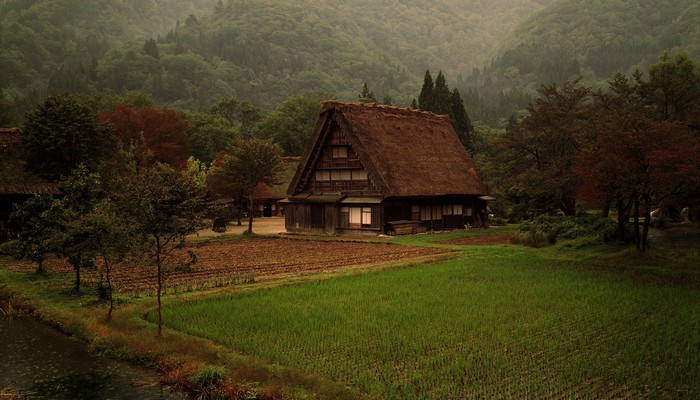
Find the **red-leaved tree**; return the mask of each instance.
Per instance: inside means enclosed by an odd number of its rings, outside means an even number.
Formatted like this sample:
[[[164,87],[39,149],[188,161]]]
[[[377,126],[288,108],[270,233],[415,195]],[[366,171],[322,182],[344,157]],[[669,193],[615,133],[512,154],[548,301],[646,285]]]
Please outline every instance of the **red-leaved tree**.
[[[189,125],[181,118],[179,111],[164,108],[148,107],[135,108],[127,104],[119,104],[111,111],[100,113],[100,121],[108,122],[125,147],[134,146],[140,163],[154,162],[156,161],[168,164],[178,169],[184,168],[190,151],[190,144],[186,134]]]

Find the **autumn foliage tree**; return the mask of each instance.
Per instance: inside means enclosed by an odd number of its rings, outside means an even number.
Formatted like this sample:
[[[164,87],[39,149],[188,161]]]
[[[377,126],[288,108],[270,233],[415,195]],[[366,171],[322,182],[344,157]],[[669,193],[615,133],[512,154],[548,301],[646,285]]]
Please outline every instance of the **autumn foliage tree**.
[[[499,158],[508,168],[506,182],[508,189],[528,201],[528,207],[544,210],[560,210],[566,215],[575,215],[575,195],[580,181],[573,170],[578,152],[580,136],[590,128],[592,116],[590,110],[590,89],[580,85],[580,80],[574,80],[566,83],[560,87],[556,85],[543,86],[539,91],[540,97],[528,106],[528,115],[509,127],[506,133],[497,140],[496,145],[500,149]]]
[[[151,107],[144,107],[136,108],[126,104],[117,104],[112,111],[103,112],[99,116],[101,121],[108,122],[124,147],[135,146],[140,163],[151,162],[155,161],[165,163],[175,168],[179,169],[184,167],[190,151],[190,143],[186,133],[189,127],[178,111],[170,109]]]

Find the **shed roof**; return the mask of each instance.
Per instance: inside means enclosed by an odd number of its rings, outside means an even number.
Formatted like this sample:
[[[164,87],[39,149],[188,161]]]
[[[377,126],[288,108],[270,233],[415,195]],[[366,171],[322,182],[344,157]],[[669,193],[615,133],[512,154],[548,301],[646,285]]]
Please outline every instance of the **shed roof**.
[[[328,101],[323,104],[316,127],[302,157],[300,168],[287,194],[293,195],[304,174],[303,165],[310,163],[316,143],[325,137],[324,132],[334,120],[346,134],[350,143],[381,193],[383,197],[431,196],[440,195],[487,195],[488,191],[473,167],[469,155],[462,145],[447,116],[411,109],[367,103],[346,103],[335,101]]]

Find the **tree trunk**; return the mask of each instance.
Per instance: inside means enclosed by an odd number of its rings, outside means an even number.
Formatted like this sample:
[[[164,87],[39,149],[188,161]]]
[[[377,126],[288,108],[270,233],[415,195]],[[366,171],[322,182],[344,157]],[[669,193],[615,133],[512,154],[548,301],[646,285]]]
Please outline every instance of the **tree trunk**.
[[[604,218],[609,218],[609,214],[611,206],[611,202],[609,201],[605,201],[601,209],[601,217]]]
[[[162,278],[161,259],[161,248],[160,237],[155,236],[156,242],[156,250],[157,272],[157,335],[162,337],[162,325],[161,302]]]
[[[639,221],[639,196],[635,194],[634,203],[634,240],[637,250],[641,250],[641,239]]]
[[[110,277],[110,269],[111,269],[110,265],[106,256],[103,256],[103,259],[105,267],[106,282],[107,282],[109,301],[109,308],[107,316],[107,321],[111,320],[111,317],[113,309],[113,304],[112,287]]]
[[[253,226],[253,196],[252,192],[249,196],[249,202],[248,200],[249,206],[249,215],[248,234],[252,234],[253,232],[252,228]]]
[[[628,216],[627,215],[627,209],[621,199],[617,199],[617,231],[616,233],[617,239],[620,243],[624,243],[626,239],[626,228]]]
[[[648,235],[650,226],[651,218],[651,197],[648,195],[644,195],[644,222],[641,241],[641,249],[644,253],[648,247]]]

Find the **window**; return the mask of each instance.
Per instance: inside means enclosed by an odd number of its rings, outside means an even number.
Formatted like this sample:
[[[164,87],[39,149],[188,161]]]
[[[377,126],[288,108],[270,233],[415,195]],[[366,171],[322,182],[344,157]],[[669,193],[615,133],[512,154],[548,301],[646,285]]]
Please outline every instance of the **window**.
[[[473,208],[466,208],[466,216],[467,216],[471,217],[473,212],[472,209]]]
[[[445,215],[462,215],[462,205],[444,205],[443,208],[442,214]]]
[[[411,209],[411,219],[415,221],[416,220],[420,220],[420,207],[418,206],[412,206]]]
[[[367,207],[366,208],[362,208],[362,225],[365,226],[371,226],[372,222],[372,213],[371,208]]]
[[[333,147],[333,151],[332,155],[334,159],[337,158],[346,158],[348,157],[347,153],[347,147]]]
[[[354,228],[367,227],[372,226],[372,207],[349,207],[349,227]]]

